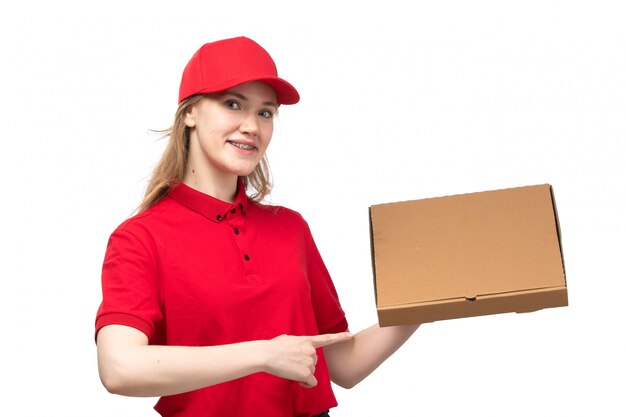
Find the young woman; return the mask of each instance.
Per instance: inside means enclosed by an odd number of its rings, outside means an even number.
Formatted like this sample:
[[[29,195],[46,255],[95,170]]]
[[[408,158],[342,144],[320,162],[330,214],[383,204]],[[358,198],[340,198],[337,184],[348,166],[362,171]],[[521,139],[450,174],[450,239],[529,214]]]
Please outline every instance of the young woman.
[[[337,404],[329,382],[350,388],[367,376],[408,339],[418,326],[370,327],[352,336],[332,282],[303,218],[292,210],[260,203],[270,190],[265,152],[272,137],[274,116],[280,104],[294,104],[300,100],[295,87],[278,77],[274,61],[260,45],[244,36],[207,43],[196,52],[184,70],[180,87],[179,106],[169,133],[170,141],[152,176],[138,214],[123,222],[110,236],[102,272],[103,299],[95,319],[99,371],[104,386],[112,393],[133,396],[162,396],[154,408],[163,416],[323,416]]]

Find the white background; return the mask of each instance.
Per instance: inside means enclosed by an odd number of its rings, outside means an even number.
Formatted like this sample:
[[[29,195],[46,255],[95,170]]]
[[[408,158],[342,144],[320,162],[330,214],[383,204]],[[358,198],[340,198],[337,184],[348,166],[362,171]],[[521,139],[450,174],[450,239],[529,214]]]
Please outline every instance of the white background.
[[[108,235],[138,205],[148,176],[165,143],[148,130],[167,128],[174,114],[181,71],[192,54],[204,42],[243,34],[256,40],[272,54],[282,75],[298,88],[303,99],[297,106],[283,106],[269,156],[276,185],[271,201],[300,211],[307,219],[334,280],[354,332],[375,322],[367,213],[371,204],[544,183],[553,184],[561,222],[570,306],[525,314],[507,314],[426,324],[389,360],[354,390],[335,389],[340,405],[332,416],[417,415],[432,416],[623,415],[626,367],[624,333],[624,246],[626,201],[623,183],[626,148],[626,12],[619,1],[445,1],[317,2],[198,2],[118,1],[99,2],[36,1],[4,2],[0,14],[0,112],[2,131],[0,165],[3,190],[0,221],[0,379],[2,383],[2,409],[19,416],[154,416],[153,399],[124,398],[108,394],[98,380],[93,333],[94,318],[100,299],[100,269]]]

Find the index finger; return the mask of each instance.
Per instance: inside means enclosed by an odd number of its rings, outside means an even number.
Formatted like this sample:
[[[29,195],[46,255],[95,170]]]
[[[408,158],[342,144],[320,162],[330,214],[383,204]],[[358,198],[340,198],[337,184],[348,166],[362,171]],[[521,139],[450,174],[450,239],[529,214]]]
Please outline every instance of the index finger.
[[[349,340],[354,336],[348,332],[341,332],[343,333],[327,334],[319,335],[315,336],[311,336],[310,339],[314,347],[317,348],[322,347]]]

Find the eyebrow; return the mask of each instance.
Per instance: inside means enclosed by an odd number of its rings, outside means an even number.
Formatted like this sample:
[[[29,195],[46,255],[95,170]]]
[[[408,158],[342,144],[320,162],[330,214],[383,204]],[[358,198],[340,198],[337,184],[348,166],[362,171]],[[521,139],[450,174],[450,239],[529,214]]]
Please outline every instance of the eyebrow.
[[[245,95],[235,92],[230,91],[226,91],[225,94],[234,96],[244,101],[248,101],[248,99]],[[271,101],[267,101],[262,103],[262,104],[267,106],[271,106],[275,108],[278,108],[278,106],[275,102]]]

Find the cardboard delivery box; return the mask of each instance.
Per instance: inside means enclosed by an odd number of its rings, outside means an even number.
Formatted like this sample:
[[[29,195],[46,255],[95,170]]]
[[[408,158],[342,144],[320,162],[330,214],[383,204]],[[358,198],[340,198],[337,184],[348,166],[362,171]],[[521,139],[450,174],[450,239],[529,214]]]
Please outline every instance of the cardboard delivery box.
[[[551,184],[530,186],[370,206],[370,227],[373,270],[378,317],[380,326],[428,322],[440,320],[510,312],[527,312],[550,307],[566,306],[568,301],[558,219]]]

